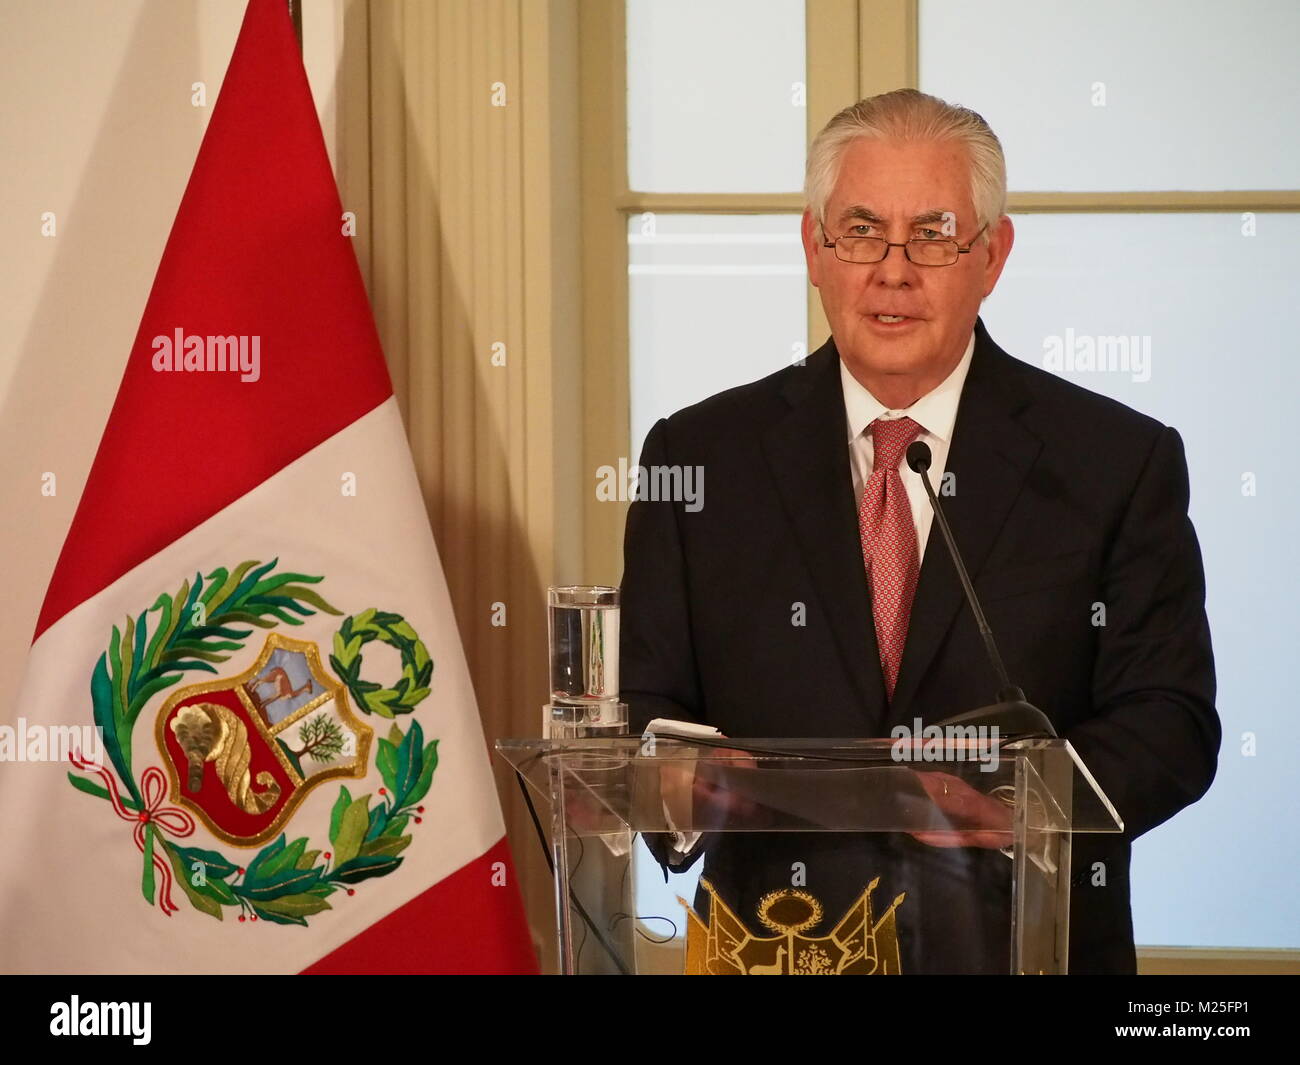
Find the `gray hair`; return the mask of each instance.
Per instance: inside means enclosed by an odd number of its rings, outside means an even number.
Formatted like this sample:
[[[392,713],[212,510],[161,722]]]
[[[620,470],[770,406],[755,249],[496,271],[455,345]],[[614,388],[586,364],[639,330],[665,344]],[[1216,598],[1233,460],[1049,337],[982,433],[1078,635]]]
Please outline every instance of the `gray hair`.
[[[843,154],[852,141],[863,138],[898,141],[956,141],[965,145],[969,156],[972,186],[971,193],[980,227],[990,225],[1006,213],[1007,188],[1005,159],[999,139],[980,114],[913,89],[901,89],[864,99],[838,112],[815,137],[808,152],[804,193],[807,204],[824,231],[826,207],[839,176]]]

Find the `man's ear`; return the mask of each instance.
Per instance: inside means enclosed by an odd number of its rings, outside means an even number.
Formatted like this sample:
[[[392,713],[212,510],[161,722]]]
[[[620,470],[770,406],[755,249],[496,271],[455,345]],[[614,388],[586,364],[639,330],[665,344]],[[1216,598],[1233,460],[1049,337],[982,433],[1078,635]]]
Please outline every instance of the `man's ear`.
[[[815,288],[820,286],[821,241],[821,228],[809,208],[804,210],[801,223],[801,234],[809,279]]]
[[[1009,216],[1003,215],[998,221],[989,227],[988,257],[984,271],[984,298],[991,294],[999,279],[1011,251],[1014,241],[1014,226]]]

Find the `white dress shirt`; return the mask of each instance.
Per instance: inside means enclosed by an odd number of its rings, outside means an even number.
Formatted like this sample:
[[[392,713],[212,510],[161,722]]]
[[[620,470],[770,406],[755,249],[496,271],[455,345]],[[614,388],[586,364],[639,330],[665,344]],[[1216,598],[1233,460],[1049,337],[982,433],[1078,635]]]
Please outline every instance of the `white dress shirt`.
[[[888,409],[855,379],[841,358],[840,370],[846,413],[855,506],[859,503],[873,467],[874,447],[869,425],[878,418],[889,420],[908,416],[925,429],[915,438],[929,445],[932,457],[929,476],[936,493],[942,497],[942,483],[959,401],[973,354],[974,338],[973,332],[961,360],[945,380],[906,409]],[[914,473],[904,460],[900,464],[900,476],[906,491],[917,535],[918,559],[924,559],[928,536],[933,520],[933,512],[919,474]]]

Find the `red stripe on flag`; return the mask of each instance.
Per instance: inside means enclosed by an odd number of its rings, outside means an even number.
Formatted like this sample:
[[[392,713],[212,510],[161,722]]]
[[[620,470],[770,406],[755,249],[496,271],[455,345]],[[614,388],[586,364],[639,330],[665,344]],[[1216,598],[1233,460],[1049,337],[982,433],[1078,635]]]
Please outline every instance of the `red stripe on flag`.
[[[57,619],[388,398],[393,393],[350,237],[344,235],[340,201],[285,0],[251,0],[223,85],[161,260],[117,396],[37,622],[34,640]],[[184,337],[258,337],[261,375],[247,382],[233,371],[167,372],[154,369],[155,338],[174,338],[178,329]],[[114,358],[113,352],[92,352],[89,357]]]
[[[505,836],[488,851],[304,970],[306,975],[537,974],[538,968],[518,891],[500,883],[498,862],[504,865],[505,885],[514,885],[514,873]]]

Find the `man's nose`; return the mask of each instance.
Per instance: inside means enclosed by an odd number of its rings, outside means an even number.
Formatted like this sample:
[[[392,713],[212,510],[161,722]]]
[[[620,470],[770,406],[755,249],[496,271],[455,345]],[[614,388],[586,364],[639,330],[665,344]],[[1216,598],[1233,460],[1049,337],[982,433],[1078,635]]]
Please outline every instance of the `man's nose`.
[[[891,246],[886,249],[886,255],[876,266],[875,282],[894,287],[913,282],[915,278],[916,267],[906,256],[904,246]]]

